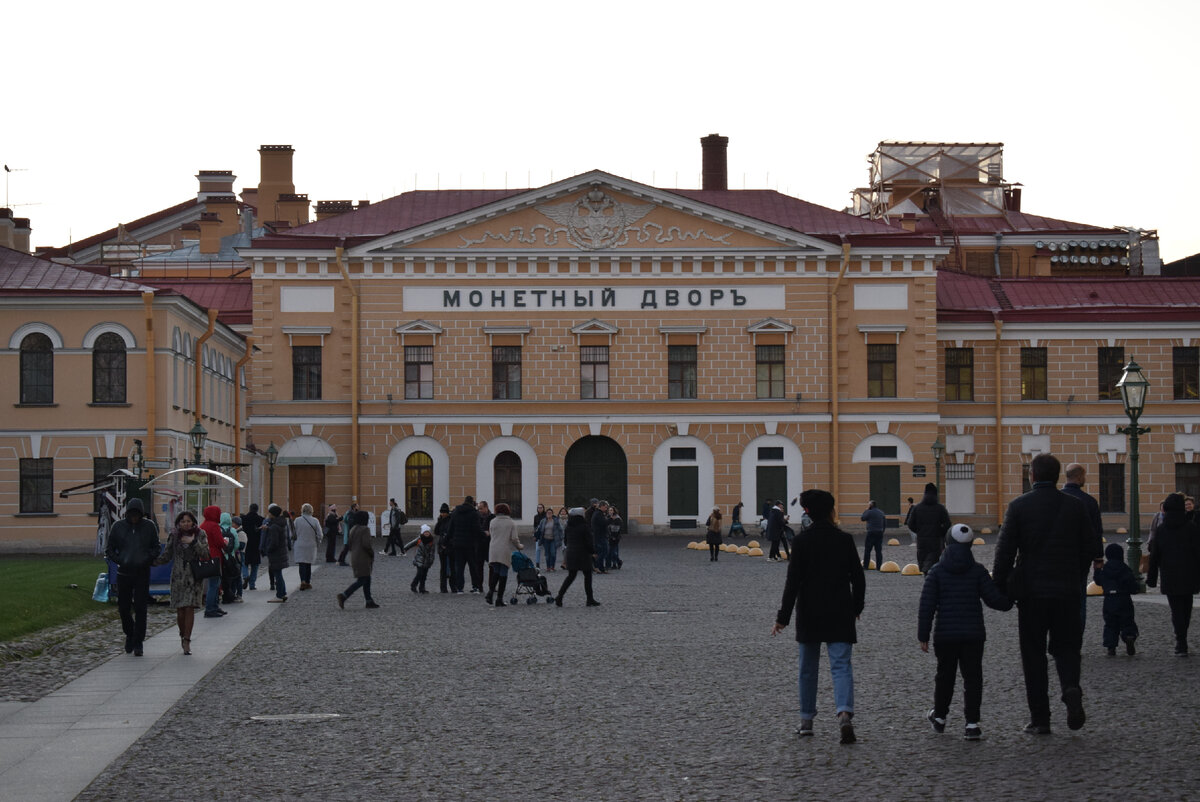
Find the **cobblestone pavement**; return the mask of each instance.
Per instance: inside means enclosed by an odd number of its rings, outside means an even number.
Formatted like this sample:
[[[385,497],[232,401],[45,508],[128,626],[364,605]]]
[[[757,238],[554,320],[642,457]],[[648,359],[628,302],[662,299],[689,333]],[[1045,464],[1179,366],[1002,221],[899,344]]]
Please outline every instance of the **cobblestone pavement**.
[[[932,734],[924,717],[931,705],[934,659],[914,642],[921,578],[868,572],[867,604],[854,653],[858,744],[839,746],[824,660],[816,738],[795,738],[797,649],[792,629],[773,639],[768,634],[780,598],[786,565],[726,554],[715,564],[674,537],[625,540],[625,569],[595,578],[600,608],[584,608],[581,583],[571,587],[562,610],[545,604],[487,608],[479,596],[412,595],[407,587],[414,570],[406,558],[378,557],[374,584],[380,610],[366,610],[358,593],[339,611],[333,596],[351,581],[348,569],[320,566],[311,592],[297,592],[79,796],[78,800],[145,799],[513,799],[856,799],[1111,799],[1116,795],[1184,799],[1200,797],[1194,751],[1200,660],[1174,658],[1167,607],[1143,602],[1136,607],[1142,634],[1138,656],[1106,658],[1100,645],[1100,600],[1090,598],[1083,673],[1088,723],[1078,734],[1067,731],[1062,705],[1054,704],[1054,735],[1037,737],[1019,732],[1028,719],[1016,643],[1016,614],[989,611],[982,743],[961,740],[960,685],[945,735]],[[912,547],[885,547],[885,560],[912,561]],[[978,558],[990,567],[991,545],[976,548]],[[547,574],[553,590],[565,574]]]

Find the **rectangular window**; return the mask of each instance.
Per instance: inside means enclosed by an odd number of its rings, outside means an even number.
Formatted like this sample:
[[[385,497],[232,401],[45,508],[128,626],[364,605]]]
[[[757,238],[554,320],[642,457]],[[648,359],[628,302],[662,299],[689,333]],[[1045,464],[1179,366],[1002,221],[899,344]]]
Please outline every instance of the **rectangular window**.
[[[898,459],[898,446],[880,446],[872,445],[870,448],[870,459]]]
[[[946,347],[944,352],[945,362],[945,401],[973,401],[973,348]]]
[[[784,448],[780,446],[765,447],[761,446],[758,449],[758,461],[775,460],[784,460]]]
[[[93,461],[93,481],[98,484],[103,483],[112,472],[121,468],[128,469],[128,457],[107,458],[103,457],[95,457]],[[93,512],[99,512],[101,504],[101,493],[94,493]]]
[[[521,398],[521,364],[522,350],[520,346],[492,346],[492,371],[493,399],[500,400],[517,400]]]
[[[1097,349],[1098,389],[1098,400],[1120,400],[1121,396],[1116,384],[1122,375],[1125,362],[1123,347],[1103,347]]]
[[[1022,486],[1022,493],[1030,492],[1032,488],[1032,484],[1030,478],[1030,464],[1024,463],[1022,466],[1022,474],[1021,478]]]
[[[1176,490],[1194,499],[1200,499],[1200,463],[1175,463],[1175,486]]]
[[[1021,400],[1047,400],[1047,349],[1042,347],[1021,348]]]
[[[433,346],[405,346],[404,350],[405,366],[404,390],[406,399],[433,399]]]
[[[580,398],[585,399],[609,399],[609,346],[582,346],[580,350]]]
[[[756,347],[756,378],[757,398],[783,399],[784,395],[784,345],[762,345]]]
[[[1200,347],[1173,347],[1173,372],[1174,400],[1197,400],[1200,396]]]
[[[320,400],[322,396],[322,346],[293,346],[292,350],[293,382],[293,400]]]
[[[697,395],[697,348],[693,345],[669,345],[668,350],[668,397],[672,399],[695,399]]]
[[[867,364],[867,395],[871,398],[893,398],[897,396],[896,375],[896,346],[892,344],[868,345]]]
[[[19,513],[53,513],[53,458],[20,458],[19,463]]]
[[[1125,464],[1099,464],[1099,508],[1102,513],[1114,513],[1125,512]]]
[[[949,463],[944,466],[946,480],[974,480],[975,476],[975,464],[971,463]]]
[[[672,447],[669,452],[671,461],[680,460],[696,460],[697,450],[693,447]]]

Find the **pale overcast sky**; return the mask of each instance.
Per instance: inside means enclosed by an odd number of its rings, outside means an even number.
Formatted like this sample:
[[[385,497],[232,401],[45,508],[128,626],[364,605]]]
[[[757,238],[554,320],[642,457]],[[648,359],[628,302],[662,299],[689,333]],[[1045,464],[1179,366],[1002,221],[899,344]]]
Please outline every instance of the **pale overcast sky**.
[[[730,188],[771,188],[836,209],[847,207],[852,189],[868,181],[866,156],[883,140],[1005,142],[1005,179],[1024,184],[1023,211],[1080,222],[1158,229],[1167,262],[1200,251],[1200,121],[1194,49],[1200,38],[1200,4],[1191,0],[972,3],[956,2],[625,2],[273,2],[212,0],[201,3],[40,1],[7,5],[1,31],[7,105],[0,128],[0,161],[9,165],[7,199],[17,215],[31,217],[34,245],[63,245],[195,196],[199,169],[233,169],[240,189],[258,184],[258,145],[293,144],[296,189],[313,199],[382,199],[413,188],[537,186],[594,168],[661,187],[698,187],[701,137],[714,131],[728,136]]]

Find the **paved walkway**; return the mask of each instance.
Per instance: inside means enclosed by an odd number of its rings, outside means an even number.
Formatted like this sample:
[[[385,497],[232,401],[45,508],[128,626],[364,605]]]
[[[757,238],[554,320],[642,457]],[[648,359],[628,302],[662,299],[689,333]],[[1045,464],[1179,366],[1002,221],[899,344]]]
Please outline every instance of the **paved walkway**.
[[[727,555],[715,564],[677,538],[628,539],[624,545],[625,569],[595,579],[600,608],[584,608],[582,586],[572,586],[562,610],[546,604],[490,609],[476,596],[412,595],[409,559],[379,557],[375,580],[379,610],[366,610],[358,594],[340,611],[332,597],[350,581],[348,569],[320,566],[311,592],[295,593],[286,605],[267,605],[262,590],[221,620],[198,620],[191,657],[182,657],[173,629],[149,641],[144,659],[120,655],[37,703],[0,705],[0,797],[7,799],[343,799],[656,799],[881,798],[886,799],[1174,797],[1200,797],[1193,750],[1200,660],[1173,658],[1168,609],[1150,595],[1137,606],[1142,635],[1137,657],[1106,658],[1100,648],[1100,599],[1091,599],[1083,660],[1088,726],[1071,734],[1056,703],[1053,736],[1037,738],[1019,733],[1027,718],[1016,643],[1016,615],[990,612],[982,743],[961,740],[960,687],[945,736],[932,734],[924,720],[932,694],[933,659],[915,644],[915,611],[922,578],[868,573],[867,605],[854,654],[858,745],[838,746],[827,673],[822,675],[817,737],[799,743],[792,733],[796,718],[796,650],[791,629],[778,638],[768,637],[787,565]],[[885,547],[885,559],[911,560],[912,547]],[[982,546],[977,557],[990,565],[991,546]],[[565,575],[548,574],[555,589]]]

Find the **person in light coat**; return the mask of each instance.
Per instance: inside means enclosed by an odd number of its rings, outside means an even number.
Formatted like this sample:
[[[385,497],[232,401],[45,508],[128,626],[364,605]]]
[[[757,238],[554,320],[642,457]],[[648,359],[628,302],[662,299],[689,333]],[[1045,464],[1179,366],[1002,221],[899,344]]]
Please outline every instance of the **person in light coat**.
[[[312,588],[311,580],[312,564],[316,559],[319,544],[323,535],[323,526],[313,515],[313,508],[311,504],[304,503],[301,509],[301,514],[295,521],[294,525],[296,536],[293,548],[294,557],[299,569],[300,584],[298,588],[302,591]]]
[[[511,511],[509,505],[499,502],[496,507],[496,514],[490,524],[490,538],[488,558],[489,564],[489,589],[485,599],[491,605],[495,596],[494,606],[499,607],[505,606],[504,597],[511,553],[523,549],[517,534],[517,527],[510,515]]]

